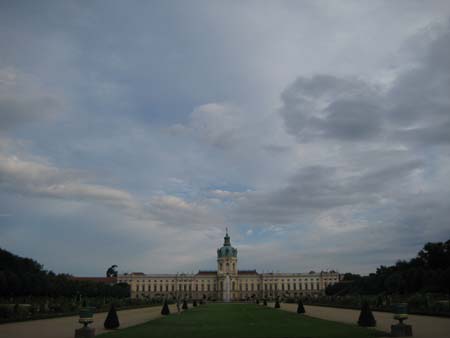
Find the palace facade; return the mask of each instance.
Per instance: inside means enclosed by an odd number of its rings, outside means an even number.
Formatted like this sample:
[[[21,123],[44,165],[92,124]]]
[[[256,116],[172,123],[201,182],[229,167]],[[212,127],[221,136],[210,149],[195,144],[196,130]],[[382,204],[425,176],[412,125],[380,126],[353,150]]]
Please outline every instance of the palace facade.
[[[154,298],[203,299],[223,301],[231,301],[246,300],[254,298],[266,299],[297,297],[301,296],[323,294],[326,287],[331,284],[337,283],[340,279],[339,273],[332,271],[328,272],[290,273],[259,273],[255,270],[238,270],[237,249],[231,246],[230,237],[227,231],[223,246],[217,250],[217,271],[200,271],[195,274],[148,274],[140,273],[120,274],[117,279],[117,283],[126,283],[131,286],[131,298]]]

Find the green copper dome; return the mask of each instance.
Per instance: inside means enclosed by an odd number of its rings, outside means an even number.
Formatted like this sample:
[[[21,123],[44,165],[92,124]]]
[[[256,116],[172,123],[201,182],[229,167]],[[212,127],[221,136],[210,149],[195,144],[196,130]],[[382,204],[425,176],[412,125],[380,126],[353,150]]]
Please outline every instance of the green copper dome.
[[[231,246],[230,239],[230,235],[229,237],[228,232],[226,232],[226,236],[224,238],[224,243],[222,247],[217,250],[217,252],[218,258],[225,257],[237,257],[237,249]]]

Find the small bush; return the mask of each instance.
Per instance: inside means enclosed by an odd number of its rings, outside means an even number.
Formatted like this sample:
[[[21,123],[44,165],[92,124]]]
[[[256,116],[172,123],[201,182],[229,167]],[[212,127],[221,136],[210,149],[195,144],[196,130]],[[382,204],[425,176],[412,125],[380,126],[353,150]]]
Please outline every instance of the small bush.
[[[184,300],[183,303],[182,308],[183,310],[187,310],[188,309],[188,305],[186,300]]]
[[[300,299],[298,302],[297,312],[298,314],[302,314],[305,313],[305,309],[302,301]]]
[[[280,304],[278,298],[275,303],[274,308],[277,308],[275,309],[280,308]]]
[[[14,306],[12,306],[7,304],[3,304],[1,305],[0,306],[0,318],[5,319],[12,318],[14,315]]]
[[[360,326],[367,327],[372,327],[376,326],[376,321],[371,310],[367,301],[363,302],[358,322],[359,327]]]
[[[267,306],[267,301],[265,298],[263,301],[263,305],[266,306]]]
[[[162,308],[161,313],[163,315],[169,315],[170,313],[169,307],[167,301],[168,300],[165,300]]]
[[[109,311],[104,323],[104,328],[107,329],[115,329],[119,327],[120,325],[116,310],[114,304],[111,304]]]
[[[193,306],[196,307],[198,306],[197,302],[195,299],[193,302]]]

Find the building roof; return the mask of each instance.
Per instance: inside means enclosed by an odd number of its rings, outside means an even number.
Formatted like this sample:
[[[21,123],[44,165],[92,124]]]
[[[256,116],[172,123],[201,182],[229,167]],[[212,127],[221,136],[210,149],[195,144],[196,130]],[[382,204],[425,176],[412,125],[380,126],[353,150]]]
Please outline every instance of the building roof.
[[[258,275],[257,271],[255,270],[238,270],[238,274],[254,275]]]
[[[199,270],[197,274],[200,275],[216,275],[217,273],[217,271],[213,270],[207,271],[203,271]]]
[[[237,249],[231,246],[230,237],[228,234],[228,229],[224,238],[224,243],[222,247],[217,250],[217,254],[218,258],[225,257],[237,257]]]

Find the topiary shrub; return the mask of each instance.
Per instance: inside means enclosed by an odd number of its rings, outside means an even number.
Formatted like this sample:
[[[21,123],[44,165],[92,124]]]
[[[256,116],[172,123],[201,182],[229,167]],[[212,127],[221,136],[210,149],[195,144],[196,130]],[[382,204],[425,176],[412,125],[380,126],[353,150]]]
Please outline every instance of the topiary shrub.
[[[109,311],[104,323],[104,328],[107,329],[115,329],[119,327],[120,325],[118,317],[114,304],[111,304]]]
[[[302,301],[300,299],[298,302],[297,312],[298,314],[302,314],[305,313],[305,309]]]
[[[358,322],[359,327],[360,326],[367,327],[372,327],[376,326],[376,321],[369,306],[369,303],[366,301],[363,302]]]
[[[182,308],[183,310],[187,310],[188,309],[188,305],[186,300],[184,300],[183,303]]]
[[[193,306],[196,307],[198,306],[197,302],[195,299],[193,302]]]
[[[280,308],[280,304],[278,299],[277,298],[274,306],[274,308],[278,309],[276,308]]]
[[[258,298],[256,301],[257,306],[258,305],[259,305],[260,302]]]
[[[263,305],[266,306],[267,306],[267,301],[265,298],[263,301]]]
[[[167,301],[168,300],[165,300],[162,308],[161,313],[163,315],[169,315],[170,313],[169,307]]]

